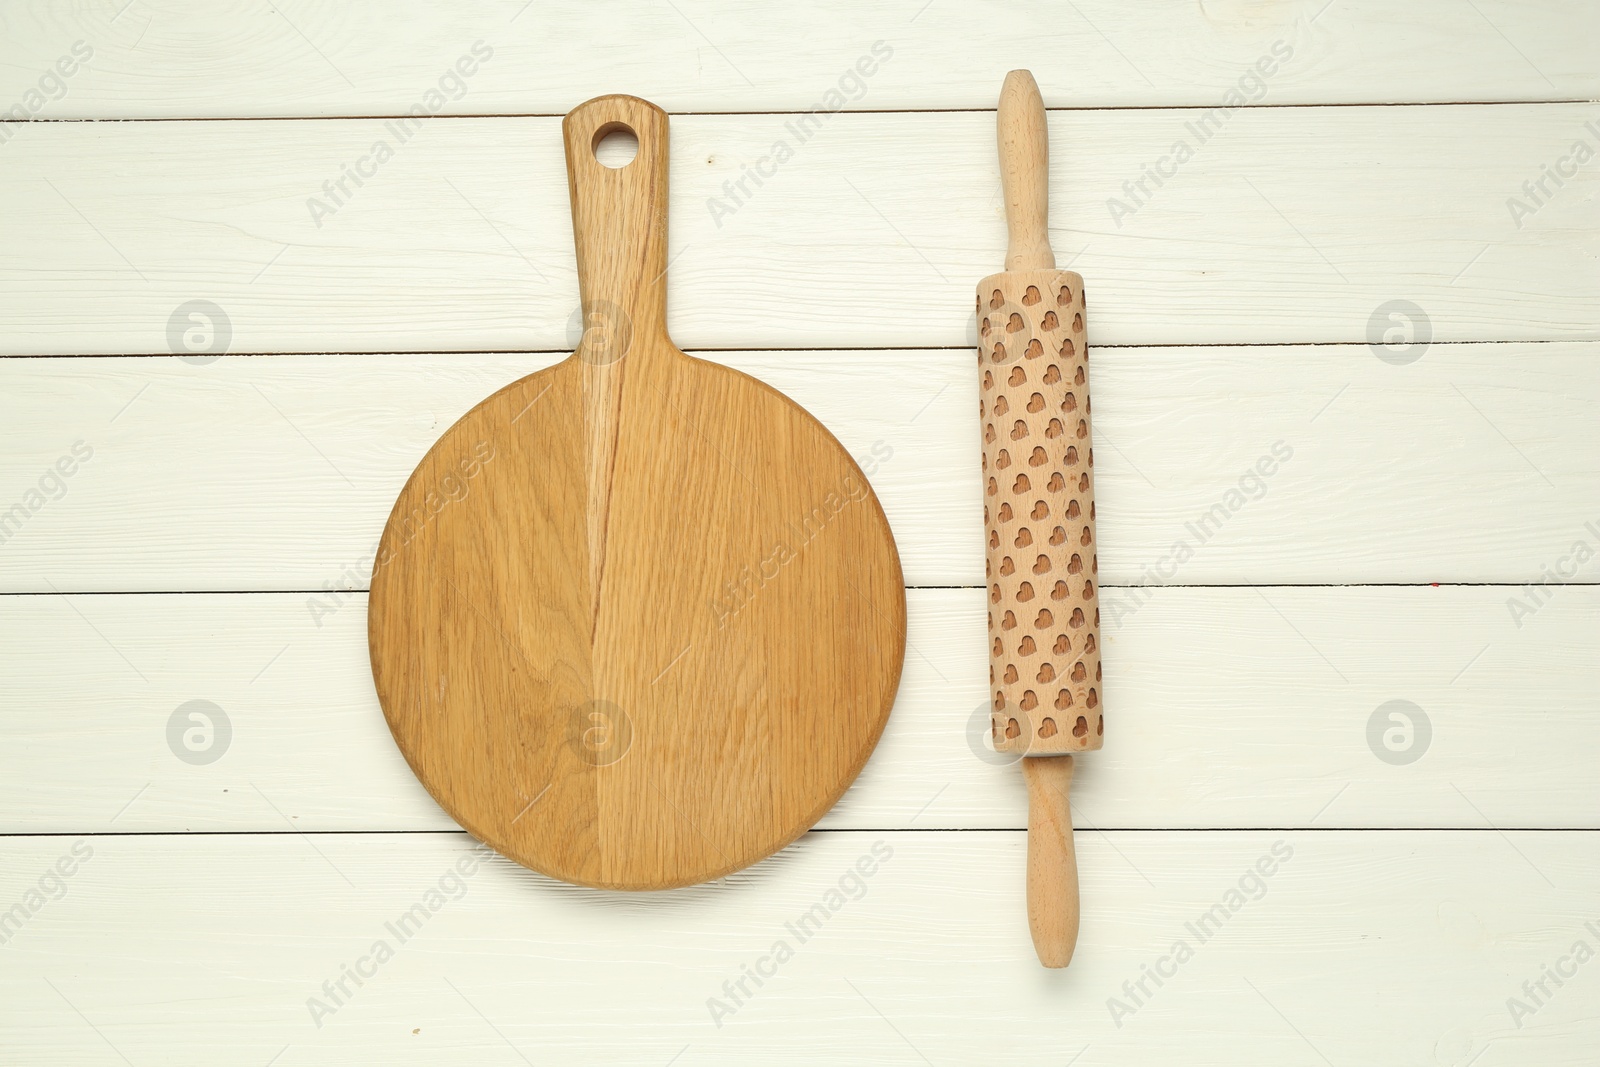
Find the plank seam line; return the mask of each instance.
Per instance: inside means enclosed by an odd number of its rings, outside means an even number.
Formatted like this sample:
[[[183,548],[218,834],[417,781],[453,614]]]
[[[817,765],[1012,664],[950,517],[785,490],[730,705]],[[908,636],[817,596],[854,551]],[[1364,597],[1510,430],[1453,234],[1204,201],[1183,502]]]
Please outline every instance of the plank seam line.
[[[426,349],[338,350],[230,352],[219,355],[219,359],[272,358],[304,356],[351,357],[374,356],[431,356],[491,355],[570,356],[572,349],[469,348],[456,350],[431,348]],[[935,351],[956,351],[970,355],[976,345],[934,345],[901,344],[870,346],[702,346],[683,349],[687,354],[714,353],[893,352],[917,353]],[[1190,342],[1150,342],[1091,345],[1094,350],[1279,348],[1326,347],[1361,348],[1371,347],[1365,340],[1326,341]],[[1454,347],[1486,345],[1600,344],[1600,337],[1571,337],[1567,338],[1494,338],[1429,341],[1430,347]],[[45,359],[112,359],[135,358],[172,359],[181,357],[171,352],[120,352],[112,353],[0,353],[0,360]]]
[[[1415,582],[1196,583],[1192,584],[1128,585],[1102,583],[1100,588],[1107,590],[1193,589],[1199,590],[1218,589],[1270,590],[1275,589],[1352,589],[1385,588],[1408,589],[1451,588],[1521,589],[1530,582],[1444,582],[1419,581]],[[325,589],[195,589],[191,590],[120,590],[0,591],[0,597],[130,596],[287,596],[320,595],[330,591]],[[987,586],[977,583],[950,585],[906,585],[907,591],[946,590],[985,590]],[[1561,582],[1563,588],[1578,587],[1600,587],[1600,581],[1574,581]],[[370,587],[345,587],[336,591],[347,593],[370,593]]]
[[[1508,832],[1600,834],[1600,827],[1486,826],[1401,827],[1381,826],[1333,827],[1286,826],[1239,827],[1098,827],[1078,829],[1085,833],[1261,833],[1284,832],[1307,833],[1438,833],[1491,834]],[[286,830],[58,831],[0,832],[0,840],[15,839],[73,837],[131,838],[136,837],[215,837],[270,836],[279,838],[353,836],[458,836],[471,839],[466,830],[441,828],[405,830]],[[1026,834],[1027,827],[888,827],[812,827],[805,834],[844,833],[916,833],[920,834],[983,833]]]
[[[395,112],[345,115],[273,115],[73,117],[30,118],[15,121],[25,124],[223,122],[290,122],[387,121],[416,117]],[[1240,105],[1239,110],[1284,110],[1338,108],[1406,108],[1588,105],[1598,102],[1600,98],[1558,98],[1409,101],[1356,101],[1313,103],[1269,103]],[[1068,113],[1170,111],[1211,111],[1221,106],[1216,103],[1196,104],[1141,104],[1070,107],[1046,107],[1047,112]],[[996,114],[996,107],[949,107],[945,108],[908,108],[842,109],[834,114],[850,115]],[[668,110],[669,117],[787,117],[812,114],[811,109],[776,110],[705,110]],[[563,119],[567,112],[477,112],[471,113],[429,115],[424,121],[452,121],[494,119]]]

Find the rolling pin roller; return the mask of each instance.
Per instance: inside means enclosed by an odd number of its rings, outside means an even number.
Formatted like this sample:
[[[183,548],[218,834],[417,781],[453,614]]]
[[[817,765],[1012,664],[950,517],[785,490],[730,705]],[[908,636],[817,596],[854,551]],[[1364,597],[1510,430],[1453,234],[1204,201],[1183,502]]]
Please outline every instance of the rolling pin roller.
[[[981,281],[977,297],[993,739],[997,751],[1020,754],[1030,802],[1027,875],[1028,922],[1039,959],[1046,967],[1065,967],[1073,956],[1079,925],[1077,873],[1068,799],[1074,754],[1103,746],[1092,439],[1082,277],[1057,268],[1048,238],[1048,141],[1044,106],[1032,74],[1020,69],[1007,75],[998,107],[998,141],[1009,236],[1006,270]]]

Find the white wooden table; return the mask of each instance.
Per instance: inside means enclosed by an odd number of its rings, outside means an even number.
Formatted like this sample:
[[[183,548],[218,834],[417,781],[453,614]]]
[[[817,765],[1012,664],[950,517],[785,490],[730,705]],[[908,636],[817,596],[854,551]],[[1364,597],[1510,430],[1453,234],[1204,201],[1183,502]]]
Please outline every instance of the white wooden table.
[[[0,12],[1,108],[0,221],[0,1062],[8,1064],[1151,1064],[1593,1064],[1600,1031],[1600,662],[1600,259],[1600,9],[1582,0],[1471,0],[1018,4],[859,0],[766,7],[652,0],[613,10],[566,0],[394,4],[11,0]],[[642,898],[580,890],[487,857],[425,795],[388,738],[364,648],[366,573],[389,503],[428,444],[479,398],[570,349],[577,296],[558,119],[601,92],[634,92],[673,111],[670,328],[680,345],[767,379],[815,412],[873,472],[906,564],[911,650],[890,728],[857,785],[799,844],[724,883]],[[1025,802],[1020,776],[970,740],[985,688],[971,291],[1004,247],[992,110],[1005,70],[1031,67],[1051,108],[1054,245],[1092,291],[1108,716],[1106,749],[1080,760],[1076,801],[1085,921],[1072,968],[1048,973],[1034,963],[1022,906]]]

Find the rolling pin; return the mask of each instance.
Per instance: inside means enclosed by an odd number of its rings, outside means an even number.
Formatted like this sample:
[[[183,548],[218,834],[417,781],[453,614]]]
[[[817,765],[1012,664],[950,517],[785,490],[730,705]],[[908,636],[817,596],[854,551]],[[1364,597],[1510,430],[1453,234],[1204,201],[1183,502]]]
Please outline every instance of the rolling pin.
[[[997,751],[1019,755],[1029,794],[1027,894],[1030,931],[1041,964],[1063,968],[1072,960],[1079,927],[1077,871],[1068,798],[1076,753],[1103,747],[1092,439],[1082,277],[1057,268],[1048,237],[1048,142],[1045,109],[1035,80],[1026,69],[1008,73],[998,107],[998,143],[1009,238],[1005,271],[985,278],[978,287],[980,402],[993,741]]]

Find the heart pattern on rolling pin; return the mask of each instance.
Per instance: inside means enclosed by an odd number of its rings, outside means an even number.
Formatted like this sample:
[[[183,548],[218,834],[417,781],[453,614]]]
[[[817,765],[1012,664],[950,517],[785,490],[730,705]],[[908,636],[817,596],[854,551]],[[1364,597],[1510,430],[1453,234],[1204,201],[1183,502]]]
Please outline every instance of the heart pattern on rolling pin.
[[[1073,753],[1102,747],[1103,735],[1091,422],[1081,276],[1070,271],[1014,271],[985,278],[978,295],[980,394],[983,458],[993,739],[997,750],[1040,755]]]

